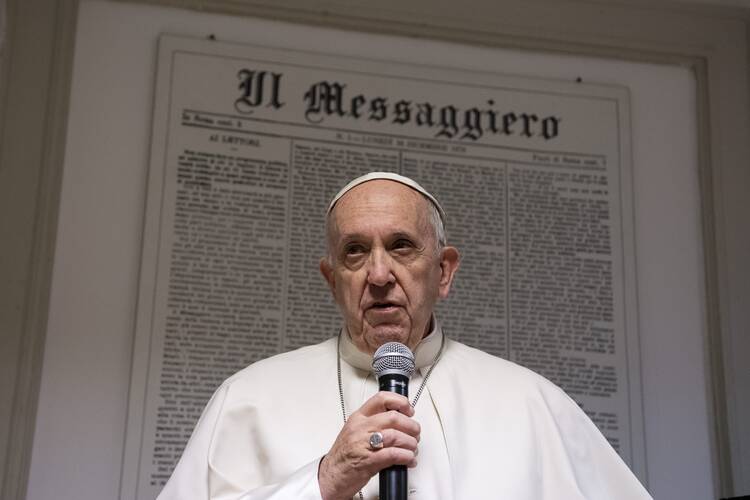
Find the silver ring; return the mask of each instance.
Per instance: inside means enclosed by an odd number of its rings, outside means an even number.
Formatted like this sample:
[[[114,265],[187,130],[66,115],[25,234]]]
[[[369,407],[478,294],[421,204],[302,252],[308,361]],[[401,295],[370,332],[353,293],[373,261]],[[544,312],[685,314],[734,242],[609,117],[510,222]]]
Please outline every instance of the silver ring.
[[[369,444],[371,449],[375,450],[382,449],[384,446],[382,433],[376,431],[371,434],[369,440]]]

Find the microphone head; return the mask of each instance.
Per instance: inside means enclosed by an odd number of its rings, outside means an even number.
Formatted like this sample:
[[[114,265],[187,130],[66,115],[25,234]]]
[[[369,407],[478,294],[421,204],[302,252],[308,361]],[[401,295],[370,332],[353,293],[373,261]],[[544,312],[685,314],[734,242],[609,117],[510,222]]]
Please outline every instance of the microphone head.
[[[384,375],[395,374],[402,375],[407,378],[411,377],[415,369],[415,364],[414,355],[407,346],[398,342],[389,342],[380,346],[375,352],[372,365],[375,375],[379,378]]]

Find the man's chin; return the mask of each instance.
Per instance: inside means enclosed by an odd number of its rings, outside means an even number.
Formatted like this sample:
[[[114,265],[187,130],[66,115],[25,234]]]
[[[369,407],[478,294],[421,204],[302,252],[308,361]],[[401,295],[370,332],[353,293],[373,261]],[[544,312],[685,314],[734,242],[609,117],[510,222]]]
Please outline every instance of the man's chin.
[[[382,345],[389,342],[397,342],[408,345],[409,335],[410,331],[397,327],[377,327],[365,334],[365,338],[368,346],[372,352],[373,355],[376,349]]]

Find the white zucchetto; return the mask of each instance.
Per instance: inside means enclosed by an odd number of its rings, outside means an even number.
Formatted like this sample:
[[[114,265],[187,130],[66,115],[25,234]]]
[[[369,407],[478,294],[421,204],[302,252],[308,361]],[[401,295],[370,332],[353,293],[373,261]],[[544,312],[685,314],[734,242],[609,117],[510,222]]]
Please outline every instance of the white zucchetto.
[[[405,185],[425,196],[437,209],[437,210],[444,225],[447,218],[444,211],[435,197],[414,180],[396,173],[388,172],[370,172],[351,181],[345,186],[334,196],[329,205],[327,211],[329,215],[335,205],[342,196],[355,187],[366,182],[374,180],[391,180]]]

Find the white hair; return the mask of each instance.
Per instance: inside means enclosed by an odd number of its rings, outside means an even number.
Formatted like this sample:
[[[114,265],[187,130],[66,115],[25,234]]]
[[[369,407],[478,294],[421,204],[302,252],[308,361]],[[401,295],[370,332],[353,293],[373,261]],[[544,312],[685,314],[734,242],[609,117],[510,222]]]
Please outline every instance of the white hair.
[[[441,216],[436,206],[427,197],[423,196],[428,203],[428,219],[434,230],[434,234],[436,242],[436,251],[439,252],[447,243],[445,227]]]

